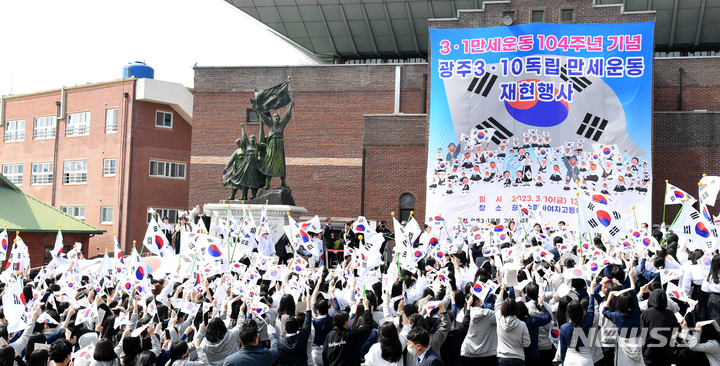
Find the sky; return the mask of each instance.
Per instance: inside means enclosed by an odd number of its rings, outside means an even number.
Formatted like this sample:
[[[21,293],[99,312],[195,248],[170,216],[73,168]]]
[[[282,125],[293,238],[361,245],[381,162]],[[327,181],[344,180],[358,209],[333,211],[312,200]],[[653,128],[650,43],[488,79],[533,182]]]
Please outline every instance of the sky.
[[[314,60],[288,44],[255,19],[222,0],[0,0],[0,32],[3,36],[0,48],[0,95],[27,93],[63,87],[118,79],[122,77],[122,67],[133,61],[143,61],[155,69],[155,79],[180,83],[187,87],[193,87],[193,65],[204,66],[281,65],[314,64]]]

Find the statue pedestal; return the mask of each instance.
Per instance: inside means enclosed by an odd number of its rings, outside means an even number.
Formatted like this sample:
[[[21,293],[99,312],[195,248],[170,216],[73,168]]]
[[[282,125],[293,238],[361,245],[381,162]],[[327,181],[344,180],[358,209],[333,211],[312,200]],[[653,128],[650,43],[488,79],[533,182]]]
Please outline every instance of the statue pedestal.
[[[289,225],[288,211],[295,221],[299,221],[300,216],[308,213],[305,208],[292,205],[262,204],[255,203],[248,205],[248,201],[232,200],[225,200],[220,203],[208,203],[203,206],[203,213],[212,217],[214,211],[218,211],[220,218],[227,218],[227,213],[229,208],[234,218],[238,220],[243,219],[243,209],[249,209],[256,223],[259,224],[263,205],[267,210],[269,228],[273,231],[273,237],[275,241],[279,240],[284,234],[281,224],[285,226]]]

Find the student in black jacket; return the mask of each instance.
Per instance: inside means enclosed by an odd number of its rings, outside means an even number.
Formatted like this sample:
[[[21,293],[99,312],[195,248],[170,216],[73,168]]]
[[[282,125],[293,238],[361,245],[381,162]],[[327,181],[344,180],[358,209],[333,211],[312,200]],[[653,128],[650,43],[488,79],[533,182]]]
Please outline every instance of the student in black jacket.
[[[457,328],[450,331],[449,332],[441,348],[441,356],[444,366],[461,366],[461,360],[460,355],[463,342],[467,334],[471,317],[469,313],[472,301],[467,301],[462,322]],[[456,296],[463,296],[462,292],[458,291],[451,296],[452,306],[456,305]],[[454,313],[450,312],[451,320],[451,328],[456,321]]]
[[[363,325],[356,329],[347,330],[349,323],[349,316],[347,312],[340,312],[335,314],[333,318],[334,330],[329,333],[325,340],[322,353],[323,366],[358,366],[361,364],[360,347],[366,340],[369,336],[372,330],[372,314],[370,310],[365,310],[363,317]],[[370,309],[370,305],[368,300],[364,299],[363,304],[366,309]]]
[[[297,317],[291,317],[287,319],[285,326],[286,336],[280,342],[280,355],[278,359],[278,366],[307,366],[308,362],[307,357],[307,344],[312,328],[312,314],[310,310],[306,310],[304,320],[301,330],[300,325]]]
[[[660,347],[659,345],[671,339],[679,325],[674,313],[666,308],[668,299],[664,290],[660,289],[655,289],[650,295],[648,302],[648,309],[643,312],[641,316],[641,324],[644,329],[656,330],[657,335],[654,335],[651,331],[645,341],[643,354],[646,365],[658,365],[669,366],[671,363],[671,358],[673,354],[673,348],[668,346]]]

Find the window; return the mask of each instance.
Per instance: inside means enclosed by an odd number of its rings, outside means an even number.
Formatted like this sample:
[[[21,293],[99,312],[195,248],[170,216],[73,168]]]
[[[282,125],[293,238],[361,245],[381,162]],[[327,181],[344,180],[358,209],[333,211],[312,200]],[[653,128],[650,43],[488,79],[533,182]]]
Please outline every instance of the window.
[[[150,177],[155,177],[177,179],[185,179],[185,174],[186,164],[182,163],[175,163],[158,161],[154,161],[150,160],[150,171],[149,173]]]
[[[103,164],[103,176],[107,177],[111,176],[115,176],[116,172],[116,159],[104,159]]]
[[[31,185],[47,185],[52,184],[53,180],[53,162],[47,162],[43,163],[32,163],[31,181]]]
[[[112,224],[113,216],[113,207],[111,206],[102,206],[101,209],[101,214],[100,223],[103,224]]]
[[[33,139],[45,139],[54,138],[56,134],[56,116],[48,116],[46,117],[39,117],[34,119]]]
[[[573,21],[573,9],[565,9],[563,10],[562,11],[562,21]]]
[[[71,136],[78,136],[89,135],[90,127],[90,122],[91,112],[82,112],[80,113],[75,113],[67,115],[66,137]]]
[[[161,222],[164,217],[168,217],[169,223],[173,225],[177,223],[178,215],[178,209],[164,209],[152,208],[155,210],[158,217]],[[147,212],[147,223],[149,224],[152,217],[151,213]]]
[[[118,109],[116,108],[114,109],[108,109],[106,110],[105,133],[112,133],[117,132],[118,122]]]
[[[22,186],[23,170],[23,164],[5,164],[2,168],[2,174],[11,182],[17,186]]]
[[[87,160],[79,160],[77,161],[65,161],[64,163],[63,184],[78,184],[87,183]]]
[[[535,22],[542,22],[543,20],[543,11],[533,11],[532,14],[532,21]]]
[[[248,124],[255,124],[259,123],[258,115],[256,113],[254,109],[247,109],[247,115],[246,120]]]
[[[414,198],[412,194],[406,193],[400,197],[400,214],[401,222],[406,221],[410,218],[410,214],[414,209]]]
[[[65,213],[78,219],[84,220],[85,218],[85,207],[83,206],[61,206],[61,210]]]
[[[156,127],[167,128],[172,129],[173,125],[173,115],[171,112],[157,111],[156,114],[156,120],[155,125]]]
[[[21,120],[5,121],[5,127],[4,142],[24,141],[25,135],[25,119]]]

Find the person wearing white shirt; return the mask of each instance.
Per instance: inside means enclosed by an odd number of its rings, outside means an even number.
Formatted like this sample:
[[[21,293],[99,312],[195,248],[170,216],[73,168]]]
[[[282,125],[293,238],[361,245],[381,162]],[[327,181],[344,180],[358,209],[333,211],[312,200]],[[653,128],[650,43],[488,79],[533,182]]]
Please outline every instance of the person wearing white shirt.
[[[269,230],[263,229],[260,236],[258,244],[258,252],[264,256],[270,256],[275,255],[276,251],[272,234]]]

